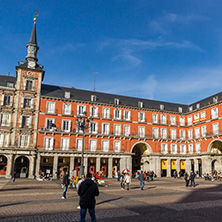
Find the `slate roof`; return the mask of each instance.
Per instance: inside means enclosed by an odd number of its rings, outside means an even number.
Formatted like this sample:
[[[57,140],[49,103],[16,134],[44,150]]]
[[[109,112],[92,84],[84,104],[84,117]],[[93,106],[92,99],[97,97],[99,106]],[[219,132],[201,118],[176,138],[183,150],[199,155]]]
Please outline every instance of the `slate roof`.
[[[80,89],[63,87],[45,84],[42,84],[41,93],[42,96],[46,96],[60,98],[65,98],[65,92],[70,92],[70,99],[72,100],[91,101],[91,95],[96,95],[96,102],[110,104],[114,105],[114,99],[119,99],[119,105],[127,106],[132,107],[138,108],[138,102],[143,102],[143,108],[160,110],[160,105],[164,105],[164,111],[169,111],[178,112],[178,108],[181,107],[183,113],[189,112],[189,107],[193,105],[193,110],[195,110],[198,103],[200,104],[200,108],[208,105],[213,103],[213,97],[217,97],[218,101],[222,101],[222,91],[216,94],[196,102],[189,105],[183,104],[172,103],[160,101],[145,99],[133,97],[118,95],[93,91],[84,90]],[[16,83],[16,77],[0,75],[0,86],[7,86],[7,82],[11,82]]]

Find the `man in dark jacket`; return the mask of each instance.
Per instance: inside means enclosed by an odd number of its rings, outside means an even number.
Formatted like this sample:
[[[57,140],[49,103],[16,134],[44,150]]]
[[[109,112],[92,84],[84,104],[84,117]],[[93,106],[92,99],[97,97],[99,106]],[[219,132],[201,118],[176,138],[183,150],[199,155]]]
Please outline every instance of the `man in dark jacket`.
[[[138,178],[140,182],[140,187],[142,191],[144,187],[144,175],[142,170],[141,172],[138,176]]]
[[[193,171],[194,170],[191,170],[190,177],[191,182],[191,186],[195,187],[195,181],[194,180],[196,175],[195,174]]]
[[[63,190],[62,199],[66,199],[66,194],[69,183],[68,171],[66,171],[63,177],[63,184],[62,182],[63,186]]]
[[[87,209],[88,209],[91,218],[91,222],[96,222],[95,211],[95,205],[96,201],[95,200],[95,196],[98,196],[99,194],[98,186],[97,185],[91,178],[91,173],[88,173],[86,178],[81,184],[78,190],[78,194],[80,197],[80,208],[81,206],[80,217],[81,217],[80,222],[85,222],[85,220]]]

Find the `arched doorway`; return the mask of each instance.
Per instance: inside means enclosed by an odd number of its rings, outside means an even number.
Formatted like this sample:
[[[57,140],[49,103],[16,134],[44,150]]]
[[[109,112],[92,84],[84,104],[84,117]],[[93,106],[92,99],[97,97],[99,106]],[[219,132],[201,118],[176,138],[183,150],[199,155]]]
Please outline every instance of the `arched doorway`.
[[[16,177],[25,178],[29,177],[28,176],[29,170],[29,160],[28,158],[24,156],[21,156],[17,158],[15,162],[15,167],[14,171],[16,172]]]
[[[219,162],[217,160],[213,160],[211,164],[211,169],[213,174],[215,172],[213,171],[218,171],[219,169]]]
[[[211,142],[209,146],[208,151],[211,153],[218,154],[222,154],[222,141],[220,140],[216,140],[212,142]]]
[[[0,175],[6,175],[7,165],[7,157],[3,155],[0,155]]]
[[[144,162],[144,159],[142,162],[142,156],[151,153],[151,149],[148,144],[147,144],[143,142],[139,142],[134,145],[132,149],[132,153],[134,154],[132,157],[132,173],[136,173],[139,170],[150,170],[145,168],[149,167],[149,162],[147,161]]]

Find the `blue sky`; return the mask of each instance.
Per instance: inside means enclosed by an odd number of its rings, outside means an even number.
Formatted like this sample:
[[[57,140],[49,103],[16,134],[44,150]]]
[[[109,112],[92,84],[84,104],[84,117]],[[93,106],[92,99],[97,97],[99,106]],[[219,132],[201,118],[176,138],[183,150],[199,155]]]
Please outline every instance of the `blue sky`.
[[[18,61],[25,61],[26,47],[32,30],[34,10],[36,8],[40,11],[37,23],[37,38],[40,49],[38,53],[39,63],[43,65],[46,72],[44,82],[48,84],[79,88],[93,91],[93,69],[98,73],[96,77],[96,90],[98,91],[170,102],[189,104],[222,91],[222,4],[222,0],[92,0],[43,0],[32,1],[28,0],[0,0],[0,74],[8,74],[15,75],[15,67]]]

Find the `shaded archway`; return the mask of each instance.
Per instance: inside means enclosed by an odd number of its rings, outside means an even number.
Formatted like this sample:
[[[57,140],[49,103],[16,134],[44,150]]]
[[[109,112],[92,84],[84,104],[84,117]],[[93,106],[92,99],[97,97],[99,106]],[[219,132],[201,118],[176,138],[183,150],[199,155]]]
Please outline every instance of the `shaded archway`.
[[[208,150],[208,152],[216,154],[222,154],[222,140],[216,140],[212,141],[209,145]]]
[[[219,168],[219,162],[217,160],[213,160],[211,164],[211,170],[213,174],[214,172],[215,171],[221,170]]]
[[[132,151],[131,151],[134,155],[132,157],[132,173],[136,173],[139,170],[143,170],[144,167],[143,166],[142,156],[148,154],[152,152],[150,151],[152,151],[150,147],[147,143],[141,142],[139,142],[133,145],[135,146],[132,147]],[[147,167],[147,162],[146,165]]]
[[[16,177],[25,178],[29,177],[28,176],[29,170],[29,159],[25,156],[21,156],[17,158],[15,162],[15,166],[14,170],[16,173]]]
[[[0,175],[6,175],[7,165],[7,157],[3,155],[0,155]]]

